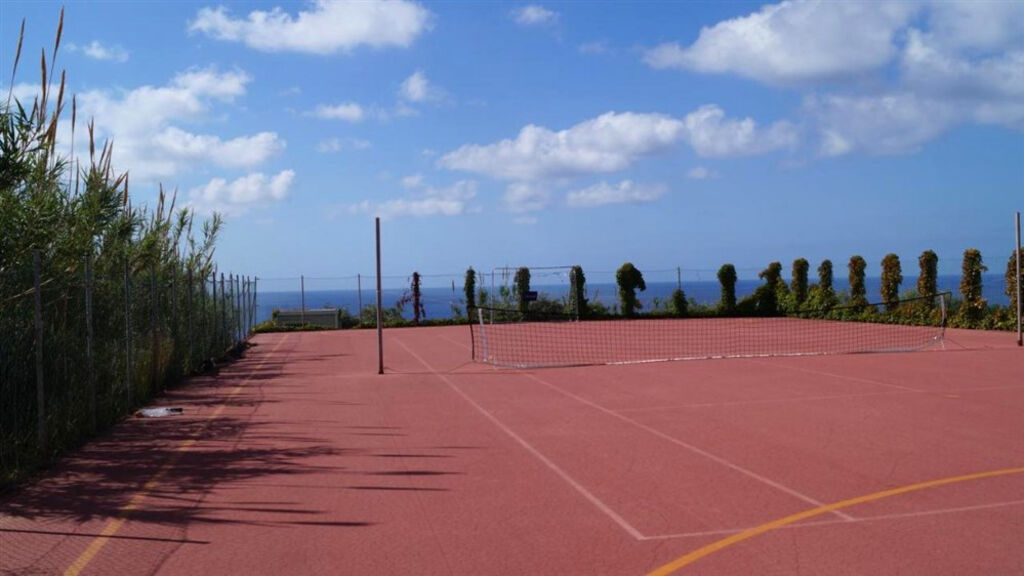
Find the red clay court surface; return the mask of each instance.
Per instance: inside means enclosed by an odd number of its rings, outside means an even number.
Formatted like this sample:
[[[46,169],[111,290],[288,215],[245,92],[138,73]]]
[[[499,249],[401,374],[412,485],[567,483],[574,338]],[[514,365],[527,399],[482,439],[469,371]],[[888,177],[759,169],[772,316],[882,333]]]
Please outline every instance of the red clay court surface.
[[[244,360],[169,392],[160,403],[185,407],[183,416],[130,420],[65,460],[37,483],[0,500],[0,574],[190,575],[393,574],[709,574],[722,575],[821,574],[1024,575],[1024,357],[1011,334],[948,332],[943,352],[720,360],[520,371],[470,364],[467,327],[390,330],[385,333],[387,376],[376,376],[375,333],[366,331],[261,335]]]

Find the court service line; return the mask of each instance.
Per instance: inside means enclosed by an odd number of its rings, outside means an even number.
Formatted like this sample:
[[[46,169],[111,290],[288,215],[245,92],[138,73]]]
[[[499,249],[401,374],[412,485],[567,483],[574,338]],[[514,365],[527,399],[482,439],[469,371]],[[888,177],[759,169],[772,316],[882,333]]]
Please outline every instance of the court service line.
[[[669,442],[677,445],[735,471],[805,502],[817,506],[824,506],[824,503],[787,486],[781,484],[766,477],[691,444],[685,442],[649,426],[567,391],[532,374],[527,373],[525,376],[566,396],[648,432]],[[849,521],[855,518],[841,511],[837,510],[833,514],[843,519]]]
[[[882,386],[896,389],[906,391],[929,394],[935,394],[938,392],[895,384],[864,378],[862,378],[818,370],[797,367],[786,363],[778,362],[771,362],[763,360],[750,359],[751,362],[778,367],[784,368],[795,371],[824,376],[845,380]]]
[[[615,413],[622,413],[669,411],[680,409],[726,407],[753,405],[798,403],[805,401],[814,401],[844,399],[852,399],[875,396],[909,394],[915,392],[898,390],[891,391],[867,393],[797,397],[726,402],[718,402],[698,403],[615,409]]]
[[[112,537],[117,533],[133,511],[137,509],[149,497],[151,492],[176,465],[184,454],[192,447],[213,422],[223,411],[227,404],[222,404],[207,417],[200,428],[190,438],[183,441],[174,449],[174,453],[142,487],[135,492],[127,504],[119,508],[117,516],[109,520],[103,530],[63,573],[64,576],[77,576],[85,569]],[[242,389],[289,337],[286,333],[278,342],[267,356],[260,361],[238,385],[227,394],[226,398],[230,399],[239,393]]]
[[[848,507],[921,490],[958,483],[1001,476],[1024,473],[1024,467],[1019,467],[944,478],[905,486],[849,499],[811,509],[769,522],[702,547],[648,573],[647,576],[667,576],[707,556],[741,542],[802,520]]]
[[[439,372],[401,341],[396,339],[395,341],[434,375],[439,378],[449,387],[486,418],[541,462],[615,523],[636,540],[644,540],[643,534],[607,505],[529,443],[474,400],[444,374]]]
[[[1024,505],[1024,500],[1014,500],[969,506],[872,516],[859,516],[852,521],[834,520],[825,520],[799,523],[781,526],[777,529],[799,529],[807,527],[814,527],[895,520],[978,511],[992,509],[1006,508]],[[738,534],[754,528],[746,528],[744,529],[728,529],[672,534],[645,536],[644,540],[658,540],[681,539]]]

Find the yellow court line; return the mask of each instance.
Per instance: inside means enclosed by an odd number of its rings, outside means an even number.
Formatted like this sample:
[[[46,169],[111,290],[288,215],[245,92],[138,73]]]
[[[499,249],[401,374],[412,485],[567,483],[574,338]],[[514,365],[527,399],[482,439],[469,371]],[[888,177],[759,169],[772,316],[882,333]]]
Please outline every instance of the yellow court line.
[[[1008,475],[1024,473],[1024,467],[1020,467],[945,478],[909,485],[849,499],[808,510],[766,523],[710,544],[681,557],[647,574],[647,576],[666,576],[698,560],[737,543],[802,520],[844,508],[925,489],[938,487],[968,481]]]
[[[197,441],[198,437],[203,434],[213,420],[223,412],[225,404],[221,404],[206,420],[201,428],[175,448],[174,453],[152,477],[137,491],[133,495],[127,504],[119,508],[117,517],[110,519],[99,536],[94,539],[87,548],[64,572],[63,576],[78,576],[126,521],[130,512],[137,509],[164,477],[177,463],[183,454],[189,450]],[[228,393],[227,397],[230,398],[239,393],[245,385],[265,364],[271,355],[276,352],[284,341],[289,338],[286,334],[271,351],[249,374],[244,380]]]

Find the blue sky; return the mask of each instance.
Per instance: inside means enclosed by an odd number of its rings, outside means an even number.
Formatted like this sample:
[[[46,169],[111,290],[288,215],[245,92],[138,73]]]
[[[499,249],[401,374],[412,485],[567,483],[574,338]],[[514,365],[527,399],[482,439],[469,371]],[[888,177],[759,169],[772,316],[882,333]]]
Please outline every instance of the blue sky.
[[[1012,248],[1012,213],[1024,208],[1024,3],[1016,2],[560,2],[317,2],[68,2],[60,60],[83,115],[94,117],[100,136],[114,139],[116,166],[130,172],[132,201],[153,203],[160,182],[204,214],[218,209],[228,222],[217,253],[222,269],[268,277],[369,275],[373,269],[373,216],[383,216],[385,275],[461,273],[467,267],[580,264],[590,270],[613,270],[629,259],[642,270],[713,270],[725,262],[756,271],[772,261],[833,259],[840,277],[851,254],[864,255],[874,276],[888,251],[902,257],[905,276],[915,277],[919,252],[934,249],[943,273],[957,273],[964,248],[979,247],[992,271],[1001,271]],[[2,85],[8,88],[18,28],[26,18],[25,56],[14,84],[15,95],[29,99],[38,85],[36,59],[41,48],[51,46],[61,4],[4,0],[0,5]]]

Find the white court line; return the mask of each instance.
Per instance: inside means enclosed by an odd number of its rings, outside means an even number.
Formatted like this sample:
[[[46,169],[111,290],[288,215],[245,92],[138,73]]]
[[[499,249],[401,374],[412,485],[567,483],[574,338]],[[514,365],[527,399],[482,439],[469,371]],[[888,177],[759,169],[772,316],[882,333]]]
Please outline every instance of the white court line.
[[[616,418],[633,425],[654,435],[713,461],[728,468],[817,507],[822,507],[826,504],[813,498],[718,456],[676,438],[588,400],[564,390],[530,373],[524,375],[560,393]],[[853,517],[839,510],[833,510],[831,513],[850,522]]]
[[[896,389],[906,391],[931,394],[936,394],[937,392],[874,380],[850,376],[817,370],[802,368],[783,363],[752,359],[749,361],[777,367],[781,367],[795,371],[824,376],[856,382],[872,384]]]
[[[834,525],[847,525],[851,523],[858,523],[905,519],[910,518],[933,516],[1000,508],[1024,505],[1024,500],[1015,500],[988,504],[924,511],[864,517],[858,517],[850,521],[828,520],[798,523],[780,527],[776,529],[797,529],[801,528]],[[743,528],[741,529],[732,529],[685,533],[647,536],[642,539],[646,540],[660,540],[692,538],[730,535],[745,532],[751,528]]]
[[[432,373],[439,378],[479,412],[566,482],[582,496],[634,538],[641,541],[646,537],[622,517],[576,481],[568,474],[470,397],[450,380],[446,375],[438,372],[424,360],[401,341],[396,339],[395,341]]]
[[[626,408],[616,409],[615,412],[621,413],[668,411],[679,409],[723,407],[768,404],[784,404],[810,401],[857,398],[887,395],[909,394],[914,392],[908,391],[895,390],[891,391],[855,394],[798,397],[727,402],[715,402],[657,406],[633,408]]]

